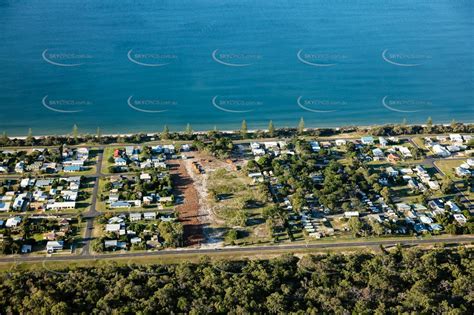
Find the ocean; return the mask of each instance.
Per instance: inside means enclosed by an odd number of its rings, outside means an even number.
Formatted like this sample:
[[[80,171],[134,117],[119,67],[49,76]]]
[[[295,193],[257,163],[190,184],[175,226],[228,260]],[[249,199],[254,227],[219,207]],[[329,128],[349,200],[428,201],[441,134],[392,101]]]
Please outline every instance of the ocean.
[[[30,127],[35,135],[69,133],[75,123],[81,132],[94,133],[99,126],[103,133],[158,132],[167,124],[171,130],[183,130],[188,122],[195,131],[216,128],[221,130],[238,129],[245,118],[249,129],[266,128],[270,119],[277,127],[295,127],[302,116],[307,127],[329,127],[407,122],[421,123],[432,117],[434,123],[448,123],[452,120],[471,123],[474,119],[473,1],[467,0],[303,0],[176,1],[48,0],[36,1],[0,0],[0,131],[13,135],[25,135]]]

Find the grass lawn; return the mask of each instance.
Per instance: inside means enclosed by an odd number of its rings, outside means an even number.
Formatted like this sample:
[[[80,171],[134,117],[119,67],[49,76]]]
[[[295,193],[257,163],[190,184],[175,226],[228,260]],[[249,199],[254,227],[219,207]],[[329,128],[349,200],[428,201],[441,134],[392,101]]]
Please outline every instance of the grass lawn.
[[[464,160],[460,160],[442,159],[444,160],[439,160],[435,162],[435,164],[446,176],[450,178],[454,178],[456,177],[454,168],[455,168],[466,162]]]

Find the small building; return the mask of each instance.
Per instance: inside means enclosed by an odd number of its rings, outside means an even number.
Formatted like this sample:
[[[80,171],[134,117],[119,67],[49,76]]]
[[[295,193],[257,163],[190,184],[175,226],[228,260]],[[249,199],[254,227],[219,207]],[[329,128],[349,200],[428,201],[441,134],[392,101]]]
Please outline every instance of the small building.
[[[461,225],[463,225],[467,223],[467,221],[466,217],[462,214],[454,214],[453,216],[456,221]]]
[[[129,217],[130,221],[130,222],[134,222],[139,221],[142,219],[142,214],[140,213],[130,213]]]
[[[156,213],[154,212],[145,212],[144,215],[144,219],[147,220],[155,220],[156,218]]]
[[[10,228],[14,228],[18,226],[21,223],[22,219],[21,217],[18,216],[14,217],[8,218],[5,224],[5,227]]]
[[[63,168],[63,170],[65,173],[69,173],[78,172],[82,170],[82,167],[77,165],[68,165]]]
[[[52,253],[56,251],[62,250],[64,246],[64,241],[48,241],[46,245],[46,249],[48,253]]]
[[[383,137],[379,137],[379,140],[380,146],[384,148],[385,147],[388,145],[388,141]]]
[[[435,154],[440,157],[447,157],[451,155],[451,153],[444,147],[438,144],[437,144],[433,146],[432,149]]]
[[[32,249],[32,245],[24,244],[26,245],[22,245],[21,249],[21,253],[24,254],[31,253]]]
[[[371,136],[366,136],[361,138],[361,143],[365,145],[373,145],[374,143],[374,138]]]
[[[359,212],[357,211],[348,211],[344,212],[344,217],[347,218],[355,217],[359,217]]]

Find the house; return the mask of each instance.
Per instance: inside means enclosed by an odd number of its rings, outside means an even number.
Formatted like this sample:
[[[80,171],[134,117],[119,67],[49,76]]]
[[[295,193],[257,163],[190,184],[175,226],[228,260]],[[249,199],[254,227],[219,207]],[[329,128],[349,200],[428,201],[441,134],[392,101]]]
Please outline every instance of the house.
[[[462,214],[454,214],[453,216],[456,221],[461,225],[463,225],[467,223],[467,221],[466,217]]]
[[[455,143],[463,143],[463,137],[459,134],[449,134],[449,137],[450,141],[454,142]]]
[[[30,184],[30,180],[29,178],[25,178],[21,180],[20,183],[20,187],[25,188],[29,186]]]
[[[400,160],[400,158],[397,154],[393,153],[391,153],[387,156],[387,160],[391,163],[394,164]]]
[[[414,225],[414,230],[418,233],[423,233],[427,232],[427,230],[424,225],[425,224],[419,223]]]
[[[336,139],[335,142],[336,146],[342,146],[346,145],[346,143],[347,141],[343,139]]]
[[[130,221],[130,222],[134,222],[139,221],[142,219],[142,214],[140,213],[130,213],[129,217]]]
[[[142,202],[143,200],[143,204],[146,205],[150,205],[153,201],[154,198],[151,196],[144,196]]]
[[[439,190],[440,188],[440,186],[438,182],[434,180],[433,181],[429,181],[428,184],[429,188],[432,190]]]
[[[460,167],[456,167],[455,169],[456,175],[460,177],[471,176],[471,171],[467,169]]]
[[[260,172],[256,172],[254,173],[250,173],[249,172],[248,177],[252,178],[254,182],[263,182],[264,178],[263,179],[263,174]]]
[[[22,254],[31,253],[32,249],[32,245],[30,245],[24,244],[26,245],[22,245],[21,250],[21,252]]]
[[[127,165],[127,161],[123,158],[122,157],[118,157],[116,158],[115,159],[115,165],[118,166],[125,166]]]
[[[348,211],[344,212],[344,217],[346,218],[355,217],[359,217],[359,212],[357,211]]]
[[[428,202],[428,206],[433,210],[436,212],[438,212],[443,213],[445,210],[443,202],[441,200],[433,199]]]
[[[383,148],[386,147],[388,145],[388,141],[383,137],[379,137],[379,142],[382,148],[383,146]]]
[[[159,202],[162,203],[172,203],[173,201],[173,197],[171,196],[167,196],[161,197],[161,195],[158,199]]]
[[[469,158],[468,160],[467,158],[466,165],[467,163],[470,167],[474,167],[474,158]]]
[[[77,148],[76,152],[77,154],[77,159],[82,160],[87,160],[89,155],[89,149],[84,147],[80,147],[82,148]]]
[[[438,144],[437,144],[433,146],[432,149],[435,154],[440,157],[447,157],[451,155],[451,153],[444,147]]]
[[[378,148],[374,149],[373,148],[372,152],[374,156],[375,157],[379,159],[383,158],[384,156],[384,154],[382,150]]]
[[[141,174],[140,175],[140,180],[147,181],[151,181],[151,179],[152,179],[150,174],[148,173],[143,173]]]
[[[65,202],[55,202],[47,204],[46,207],[47,210],[59,210],[70,209],[74,209],[76,205],[76,202],[74,201],[67,201]]]
[[[10,228],[14,228],[18,226],[21,223],[22,219],[21,217],[18,216],[14,217],[8,218],[5,224],[5,227]]]
[[[425,224],[432,224],[433,222],[434,221],[430,218],[424,215],[420,215],[422,216],[419,216],[420,223],[421,222]]]
[[[62,250],[64,246],[64,241],[48,241],[46,245],[46,249],[48,253],[52,253],[59,250]]]
[[[370,136],[365,136],[367,137],[362,137],[361,139],[361,143],[365,145],[373,145],[374,143],[374,138]]]
[[[190,150],[190,145],[188,144],[183,144],[181,147],[181,152],[189,152]]]
[[[106,224],[105,232],[106,230],[106,232],[110,232],[115,233],[120,231],[122,226],[122,224]]]
[[[403,212],[411,210],[411,208],[408,204],[404,203],[397,203],[396,206],[397,210],[401,212]]]
[[[451,201],[447,201],[445,204],[449,207],[451,211],[457,213],[461,212],[461,210],[457,205],[457,204],[450,200]]]
[[[63,160],[63,165],[66,166],[76,166],[83,167],[84,165],[84,160],[65,160],[64,162]]]
[[[119,216],[116,216],[112,217],[108,220],[108,224],[112,224],[123,223],[124,221],[123,215]]]
[[[82,167],[81,166],[73,165],[68,165],[63,168],[63,171],[67,173],[78,172],[82,170]]]
[[[25,165],[24,161],[21,161],[15,164],[15,168],[14,169],[16,173],[23,173],[24,171]]]
[[[130,239],[130,243],[132,244],[136,244],[141,242],[143,240],[139,237],[134,237]]]
[[[112,202],[110,205],[111,208],[130,208],[131,206],[131,204],[129,202],[125,201],[115,201],[117,202]]]
[[[311,141],[310,144],[311,148],[313,152],[317,152],[320,151],[321,148],[320,147],[319,143],[316,141]]]
[[[413,170],[410,168],[402,168],[401,170],[400,168],[400,173],[404,175],[411,174],[413,174]]]
[[[10,210],[11,202],[6,202],[0,201],[0,212],[10,211],[8,210]]]
[[[387,176],[394,177],[398,176],[399,173],[398,170],[397,170],[392,167],[389,167],[386,169],[386,173],[389,175]]]
[[[145,212],[144,215],[144,219],[147,220],[155,220],[156,218],[156,213],[154,212]]]
[[[412,155],[410,150],[406,147],[402,146],[398,146],[397,148],[400,152],[404,158],[412,158]]]
[[[125,242],[121,242],[116,240],[105,240],[104,243],[104,247],[107,249],[114,248],[125,249],[127,248],[127,244]]]

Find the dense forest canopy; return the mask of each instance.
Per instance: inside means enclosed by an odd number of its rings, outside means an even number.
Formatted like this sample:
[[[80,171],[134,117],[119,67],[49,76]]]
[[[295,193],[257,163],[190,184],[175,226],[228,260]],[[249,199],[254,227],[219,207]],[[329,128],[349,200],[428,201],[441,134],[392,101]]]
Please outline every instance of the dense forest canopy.
[[[0,289],[0,309],[2,314],[60,314],[71,313],[94,314],[124,314],[187,313],[198,314],[221,313],[282,313],[314,314],[318,313],[361,314],[409,313],[416,314],[471,314],[474,309],[474,250],[467,248],[452,250],[439,248],[428,251],[416,249],[404,250],[396,248],[388,252],[384,250],[379,254],[370,253],[310,255],[299,258],[288,254],[272,260],[230,261],[214,261],[204,258],[197,264],[185,263],[173,265],[140,266],[136,265],[116,265],[92,268],[78,268],[53,272],[45,270],[2,273]]]

